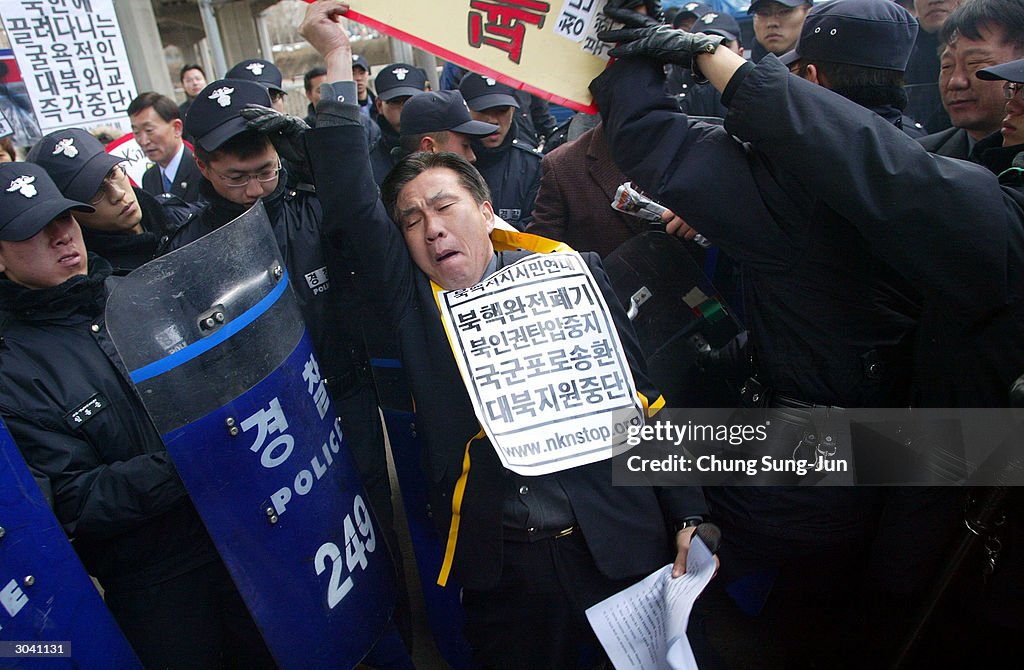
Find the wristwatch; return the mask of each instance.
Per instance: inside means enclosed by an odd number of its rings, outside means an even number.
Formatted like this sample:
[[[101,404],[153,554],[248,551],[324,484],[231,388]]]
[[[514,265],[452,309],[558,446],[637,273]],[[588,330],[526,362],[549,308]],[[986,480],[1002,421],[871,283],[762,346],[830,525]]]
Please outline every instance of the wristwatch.
[[[690,516],[675,524],[674,528],[676,534],[684,529],[697,526],[704,522],[703,516]]]

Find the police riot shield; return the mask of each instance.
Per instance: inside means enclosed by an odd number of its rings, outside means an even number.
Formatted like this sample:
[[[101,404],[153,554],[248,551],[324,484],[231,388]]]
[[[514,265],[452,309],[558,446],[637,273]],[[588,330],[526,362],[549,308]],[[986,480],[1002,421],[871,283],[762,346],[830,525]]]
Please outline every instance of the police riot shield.
[[[648,375],[671,407],[734,407],[736,393],[722,386],[722,375],[704,375],[698,365],[698,355],[725,347],[741,330],[731,309],[680,239],[663,232],[651,231],[632,238],[607,256],[603,262],[616,293],[627,310],[647,362]]]
[[[372,517],[289,281],[289,276],[262,204],[258,204],[237,219],[182,248],[149,263],[125,278],[108,299],[105,316],[109,333],[193,501],[280,668],[349,668],[357,665],[378,638],[394,604],[394,567],[376,520]]]
[[[428,624],[435,644],[442,657],[453,670],[469,670],[476,667],[468,644],[463,635],[465,616],[460,599],[460,589],[454,577],[449,577],[446,587],[438,586],[437,581],[445,555],[445,543],[432,518],[429,500],[430,483],[423,469],[426,449],[417,431],[411,391],[399,355],[399,347],[395,332],[378,316],[371,314],[362,324],[379,403],[383,414],[416,565]]]
[[[107,609],[21,456],[5,425],[0,420],[0,668],[21,668],[142,669],[141,665]]]
[[[478,667],[472,657],[472,651],[463,633],[466,617],[461,602],[461,588],[454,576],[449,576],[445,587],[436,583],[444,561],[447,538],[440,533],[433,519],[429,491],[431,484],[423,468],[426,448],[416,428],[416,417],[414,413],[382,406],[396,474],[399,483],[412,549],[416,563],[428,626],[439,653],[452,670],[474,670]]]

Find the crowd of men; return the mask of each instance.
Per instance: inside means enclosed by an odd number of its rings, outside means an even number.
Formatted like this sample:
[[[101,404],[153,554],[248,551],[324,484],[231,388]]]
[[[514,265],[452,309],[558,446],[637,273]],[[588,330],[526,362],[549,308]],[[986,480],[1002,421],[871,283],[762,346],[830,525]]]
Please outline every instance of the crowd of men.
[[[816,410],[875,407],[1007,407],[1024,366],[1024,7],[1020,0],[753,0],[754,45],[745,45],[735,18],[692,1],[665,18],[657,0],[610,0],[605,12],[623,27],[603,34],[616,60],[590,85],[600,111],[557,129],[544,103],[486,75],[445,68],[450,88],[430,90],[428,73],[409,63],[372,66],[354,52],[340,21],[348,8],[334,0],[311,3],[300,31],[325,61],[304,76],[306,120],[283,114],[282,73],[272,62],[249,58],[212,83],[196,64],[181,69],[185,104],[148,91],[126,109],[135,139],[151,164],[137,186],[98,140],[81,128],[50,132],[19,162],[0,161],[0,414],[116,619],[147,668],[273,667],[273,662],[107,335],[102,307],[120,277],[229,223],[260,201],[265,207],[348,443],[387,543],[399,557],[383,435],[367,349],[368,333],[390,332],[408,378],[444,554],[441,582],[459,583],[474,660],[483,668],[596,668],[607,662],[583,611],[669,562],[680,576],[696,528],[711,521],[721,528],[720,571],[698,603],[688,633],[704,668],[914,667],[1003,657],[1024,621],[1024,504],[1013,493],[1001,503],[1002,524],[981,530],[992,570],[970,562],[951,578],[943,572],[961,537],[965,505],[985,492],[925,487],[613,487],[610,460],[531,478],[505,470],[475,414],[437,309],[436,289],[464,289],[556,240],[580,252],[608,304],[645,411],[652,415],[661,404],[629,318],[603,269],[602,259],[652,226],[608,206],[627,180],[667,208],[660,225],[719,282],[724,271],[745,331],[702,372],[729,378],[736,404],[773,412],[767,451],[790,452],[812,441]],[[408,607],[403,605],[365,663],[378,668],[410,668]],[[67,418],[97,397],[103,409],[78,426]],[[721,273],[705,262],[712,254],[728,262]]]

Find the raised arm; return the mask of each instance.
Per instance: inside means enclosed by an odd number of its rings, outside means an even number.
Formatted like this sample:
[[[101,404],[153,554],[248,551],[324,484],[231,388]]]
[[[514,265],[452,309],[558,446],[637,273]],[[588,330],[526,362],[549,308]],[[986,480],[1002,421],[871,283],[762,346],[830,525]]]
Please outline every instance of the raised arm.
[[[1023,212],[990,171],[970,163],[929,154],[921,145],[876,114],[832,92],[790,74],[773,56],[753,68],[742,67],[731,76],[743,80],[725,85],[732,90],[726,129],[755,146],[783,171],[800,175],[804,186],[858,228],[877,255],[896,268],[922,292],[947,305],[949,310],[970,317],[1006,301],[1008,256],[1021,260]],[[702,63],[716,60],[700,56]]]
[[[305,148],[324,213],[322,229],[330,243],[339,247],[353,260],[367,292],[395,323],[402,315],[404,306],[412,299],[414,266],[409,258],[404,240],[384,209],[370,164],[365,133],[361,124],[355,84],[352,80],[351,51],[347,35],[338,21],[349,8],[333,0],[320,0],[309,5],[301,29],[302,34],[324,58],[327,64],[327,83],[323,85],[316,127],[305,134]]]
[[[1009,257],[1016,264],[1024,258],[1024,214],[1014,198],[1002,190],[993,174],[981,167],[928,154],[919,144],[876,114],[824,88],[792,75],[775,57],[768,57],[755,67],[727,50],[712,48],[698,37],[660,28],[645,27],[607,33],[603,36],[621,43],[611,52],[634,64],[613,66],[650,77],[650,64],[689,62],[723,93],[723,103],[729,108],[726,130],[751,146],[772,166],[772,173],[794,177],[802,190],[852,222],[880,257],[898,269],[920,290],[970,320],[1006,301]],[[642,111],[622,93],[604,94],[608,114],[626,128],[644,124]],[[656,110],[648,130],[664,114]],[[600,77],[591,88],[604,92]],[[769,183],[761,180],[762,194]],[[622,89],[622,76],[614,81]]]

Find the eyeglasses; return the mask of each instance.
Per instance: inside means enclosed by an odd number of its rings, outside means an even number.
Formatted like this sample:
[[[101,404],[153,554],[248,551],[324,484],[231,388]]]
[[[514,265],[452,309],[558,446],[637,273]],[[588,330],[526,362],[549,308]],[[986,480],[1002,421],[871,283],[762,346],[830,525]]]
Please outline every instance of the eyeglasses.
[[[262,183],[274,182],[282,168],[280,159],[275,167],[255,173],[246,173],[239,175],[225,175],[216,170],[211,167],[210,168],[228,187],[237,188],[241,188],[247,186],[253,178]]]
[[[1004,98],[1009,101],[1016,97],[1024,100],[1024,96],[1020,95],[1024,89],[1024,84],[1020,83],[1008,82],[1003,85]]]
[[[89,204],[94,206],[99,204],[108,196],[112,197],[116,195],[114,189],[116,188],[123,193],[125,189],[119,182],[127,174],[121,165],[115,165],[106,176],[100,186],[94,198],[89,201]]]

